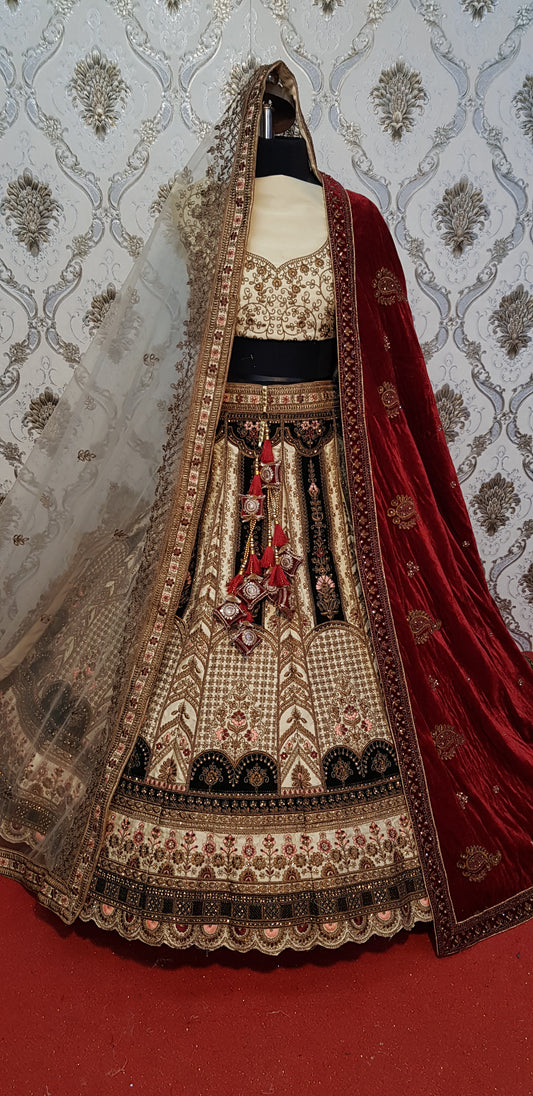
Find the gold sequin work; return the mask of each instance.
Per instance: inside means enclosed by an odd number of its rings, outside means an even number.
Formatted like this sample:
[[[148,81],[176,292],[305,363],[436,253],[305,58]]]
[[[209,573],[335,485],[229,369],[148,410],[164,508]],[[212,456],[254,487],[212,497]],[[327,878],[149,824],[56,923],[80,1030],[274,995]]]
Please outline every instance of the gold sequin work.
[[[389,934],[431,916],[373,656],[351,548],[352,532],[342,485],[338,399],[330,381],[305,385],[271,386],[266,410],[273,453],[282,470],[280,520],[301,563],[293,577],[291,615],[281,614],[267,596],[258,603],[253,620],[262,642],[244,659],[216,611],[235,571],[246,533],[235,503],[249,479],[257,446],[262,390],[254,385],[228,384],[211,467],[210,480],[189,581],[141,733],[113,800],[107,832],[87,908],[97,922],[155,942],[274,950],[366,939],[372,933]]]

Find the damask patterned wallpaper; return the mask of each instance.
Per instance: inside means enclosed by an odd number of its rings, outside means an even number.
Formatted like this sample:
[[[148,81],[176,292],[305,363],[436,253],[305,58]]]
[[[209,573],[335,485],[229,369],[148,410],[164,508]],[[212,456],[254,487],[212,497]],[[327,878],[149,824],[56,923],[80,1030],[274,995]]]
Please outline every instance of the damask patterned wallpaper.
[[[2,368],[0,379],[0,484],[5,494],[147,236],[167,188],[254,63],[283,59],[296,72],[320,165],[349,187],[371,196],[388,220],[406,270],[412,306],[451,451],[459,472],[492,591],[512,633],[523,648],[533,646],[533,522],[532,215],[528,184],[533,164],[533,5],[507,0],[227,0],[0,0],[0,135],[4,143],[0,169],[0,265]]]

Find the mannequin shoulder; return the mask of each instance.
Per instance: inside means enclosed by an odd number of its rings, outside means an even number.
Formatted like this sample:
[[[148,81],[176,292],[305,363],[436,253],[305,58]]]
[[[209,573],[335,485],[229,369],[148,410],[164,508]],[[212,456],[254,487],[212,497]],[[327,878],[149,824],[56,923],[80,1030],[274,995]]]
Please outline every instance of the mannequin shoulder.
[[[374,229],[379,227],[380,229],[384,228],[388,232],[387,224],[377,206],[371,199],[360,193],[348,190],[346,191],[350,204],[354,221],[354,227],[356,223],[362,226],[368,225]]]
[[[375,203],[364,195],[347,190],[347,194],[350,204],[353,222],[354,238],[356,246],[367,245],[376,253],[381,250],[395,256],[396,250],[388,225]]]

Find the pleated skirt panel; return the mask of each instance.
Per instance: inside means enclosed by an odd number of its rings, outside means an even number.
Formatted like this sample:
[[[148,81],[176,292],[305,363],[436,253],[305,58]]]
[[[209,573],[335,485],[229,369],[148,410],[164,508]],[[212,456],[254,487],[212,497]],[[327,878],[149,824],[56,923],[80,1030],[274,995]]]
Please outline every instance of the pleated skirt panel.
[[[345,492],[338,398],[332,381],[285,385],[227,385],[206,498],[186,588],[143,727],[111,805],[105,841],[82,917],[148,943],[272,952],[366,941],[372,933],[387,937],[431,916],[365,618]],[[250,529],[241,516],[258,454],[262,418],[267,422],[278,477],[277,516],[289,540],[284,549],[289,583],[283,599],[267,588],[267,575],[259,576],[260,597],[248,601],[249,614],[238,629],[219,612],[245,552]],[[268,514],[256,524],[255,547],[258,559],[268,542]],[[254,637],[253,649],[245,655],[235,637],[245,629]]]

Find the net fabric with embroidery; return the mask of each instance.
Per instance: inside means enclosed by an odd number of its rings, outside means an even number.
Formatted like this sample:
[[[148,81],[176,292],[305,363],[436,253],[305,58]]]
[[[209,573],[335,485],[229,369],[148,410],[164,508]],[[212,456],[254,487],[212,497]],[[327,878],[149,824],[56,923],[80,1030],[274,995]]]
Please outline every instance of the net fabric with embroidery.
[[[134,719],[119,723],[131,685],[140,710],[138,681],[149,686],[151,666],[138,665],[140,640],[154,627],[163,648],[167,632],[165,621],[185,577],[195,531],[192,498],[204,491],[224,381],[224,357],[229,355],[246,231],[262,91],[270,66],[261,68],[176,182],[144,250],[0,510],[4,611],[0,638],[2,706],[0,831],[3,839],[2,869],[41,889],[41,898],[68,920],[75,916],[101,835],[105,804],[134,739]],[[169,552],[175,555],[174,589],[165,593],[160,569]],[[109,769],[111,749],[117,755]]]

